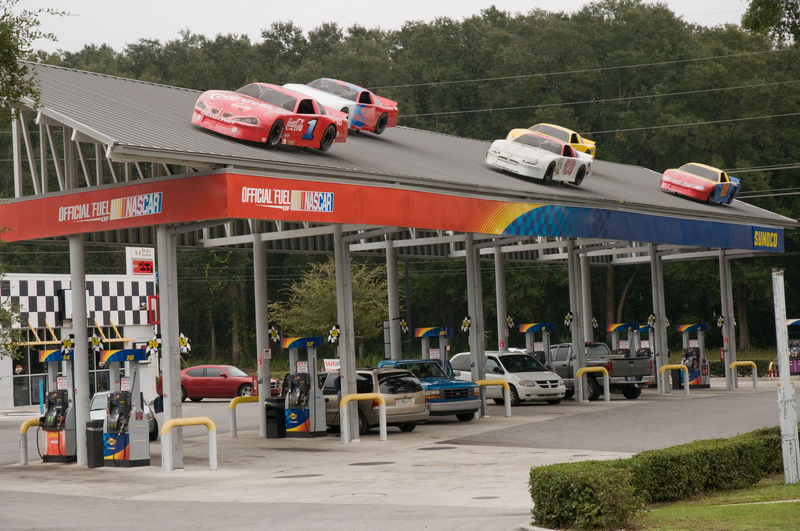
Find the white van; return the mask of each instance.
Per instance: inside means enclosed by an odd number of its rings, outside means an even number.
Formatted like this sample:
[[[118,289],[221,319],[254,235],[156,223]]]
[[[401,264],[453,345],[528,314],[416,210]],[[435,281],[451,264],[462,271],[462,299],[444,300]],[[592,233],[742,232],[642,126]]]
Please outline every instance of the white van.
[[[545,401],[549,404],[559,404],[566,394],[566,388],[561,377],[550,371],[535,358],[525,353],[488,351],[486,355],[486,379],[502,379],[509,383],[511,402],[511,406],[517,406],[523,401]],[[469,352],[462,352],[453,356],[450,361],[457,378],[468,381],[472,381],[471,372],[471,357]],[[496,404],[504,404],[502,386],[487,386],[486,391],[487,398],[492,398]]]

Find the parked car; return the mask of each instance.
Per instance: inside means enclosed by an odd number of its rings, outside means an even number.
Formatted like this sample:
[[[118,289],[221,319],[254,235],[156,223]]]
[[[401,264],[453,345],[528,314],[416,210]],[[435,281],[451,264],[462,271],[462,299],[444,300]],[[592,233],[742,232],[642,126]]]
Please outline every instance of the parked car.
[[[253,392],[253,377],[235,366],[227,365],[201,365],[181,370],[181,400],[184,401],[188,398],[193,401],[199,401],[205,398],[233,398],[237,396],[251,396]],[[271,396],[280,394],[279,382],[273,377],[270,382]],[[156,389],[161,394],[160,384]]]
[[[90,420],[104,420],[106,417],[106,412],[110,391],[101,391],[94,394],[90,406]],[[146,401],[142,398],[143,410],[148,420],[149,436],[149,441],[154,441],[158,439],[159,435],[159,429],[157,420],[151,409]]]
[[[502,379],[508,382],[511,402],[511,406],[517,406],[523,401],[545,401],[550,404],[559,404],[566,394],[566,388],[561,377],[550,371],[530,354],[518,352],[506,352],[488,351],[486,355],[486,379]],[[471,381],[471,356],[469,352],[463,352],[455,355],[450,361],[457,377],[464,380]],[[504,404],[503,391],[502,386],[486,386],[486,398],[492,398],[496,404]]]
[[[386,402],[386,416],[387,426],[398,426],[401,431],[408,432],[413,431],[417,425],[425,422],[429,416],[429,412],[426,408],[425,392],[420,380],[409,371],[391,368],[366,368],[356,370],[356,393],[380,393]],[[335,428],[339,427],[339,404],[341,400],[341,381],[339,372],[320,372],[319,377],[325,399],[326,413],[326,420],[329,427]],[[371,428],[379,426],[379,406],[378,401],[358,400],[359,434],[366,434]]]
[[[379,362],[378,367],[393,367],[411,371],[420,381],[425,390],[428,410],[432,416],[438,416],[455,415],[459,421],[467,422],[473,419],[480,406],[479,388],[476,384],[462,380],[456,378],[449,362],[443,361],[445,369],[439,360],[425,359],[403,359],[401,360],[384,360]]]

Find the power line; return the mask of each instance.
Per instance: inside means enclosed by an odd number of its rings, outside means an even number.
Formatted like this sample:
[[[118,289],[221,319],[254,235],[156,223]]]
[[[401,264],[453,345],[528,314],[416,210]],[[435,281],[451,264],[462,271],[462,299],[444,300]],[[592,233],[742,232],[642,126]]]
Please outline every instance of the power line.
[[[800,115],[800,111],[796,113],[792,113],[772,115],[754,117],[698,122],[657,126],[642,127],[638,128],[616,129],[599,131],[581,132],[580,134],[585,136],[597,134],[625,132],[646,130],[661,129],[679,127],[725,123],[775,118],[784,117],[796,116]]]
[[[793,169],[800,168],[800,163],[792,163],[788,164],[767,166],[739,168],[725,171],[729,174],[738,173],[758,172],[763,171],[775,171],[789,169]]]
[[[789,191],[796,190],[800,190],[800,188],[796,187],[792,188],[773,189],[767,190],[757,190],[741,192],[739,195],[740,196],[748,194],[763,193],[770,192]]]
[[[785,193],[772,194],[754,195],[748,195],[741,197],[744,199],[748,199],[766,197],[772,197],[787,196],[800,195],[800,192],[789,192]]]
[[[588,100],[524,106],[519,106],[481,109],[461,111],[451,111],[432,113],[406,114],[398,117],[402,118],[436,116],[455,114],[463,114],[487,112],[496,112],[514,110],[567,106],[586,104],[628,101],[639,99],[647,99],[682,95],[686,95],[742,89],[763,87],[788,84],[800,83],[800,80],[785,81],[769,83],[746,85],[689,91],[660,94],[643,95],[615,98]]]
[[[772,53],[787,51],[792,50],[788,47],[787,49],[752,52],[687,59],[617,66],[546,73],[529,74],[512,76],[508,76],[463,80],[420,83],[369,87],[369,90],[385,89],[390,88],[400,88],[454,84],[460,84],[478,82],[507,80],[512,79],[524,79],[536,77],[596,72],[637,68],[651,66],[660,66],[672,64],[686,63],[727,58],[740,57]]]

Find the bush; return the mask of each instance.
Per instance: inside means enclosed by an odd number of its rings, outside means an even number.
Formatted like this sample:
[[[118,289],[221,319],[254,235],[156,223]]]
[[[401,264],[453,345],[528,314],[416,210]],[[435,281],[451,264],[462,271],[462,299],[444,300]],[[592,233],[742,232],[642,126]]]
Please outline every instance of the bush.
[[[625,464],[627,460],[613,461],[588,461],[550,465],[531,468],[529,488],[534,505],[532,512],[535,524],[550,527],[572,527],[582,530],[618,528],[627,527],[644,508],[643,500],[636,492],[633,473]]]
[[[769,365],[772,360],[763,359],[743,360],[741,359],[737,361],[754,361],[756,365],[758,377],[767,377],[768,373]],[[725,377],[725,364],[719,361],[709,360],[709,372],[712,377]],[[740,377],[751,377],[752,372],[750,367],[737,367],[737,372]]]

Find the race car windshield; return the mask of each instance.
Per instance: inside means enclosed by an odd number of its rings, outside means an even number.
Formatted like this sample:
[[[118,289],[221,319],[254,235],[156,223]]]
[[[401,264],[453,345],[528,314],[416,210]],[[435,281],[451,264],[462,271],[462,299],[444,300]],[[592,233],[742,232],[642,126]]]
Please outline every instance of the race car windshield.
[[[569,141],[569,133],[554,127],[542,124],[537,124],[528,129],[532,131],[540,132],[561,140],[567,142]]]
[[[243,94],[255,98],[259,100],[285,109],[289,111],[294,111],[297,104],[296,98],[273,89],[256,84],[251,84],[237,90],[236,93]]]
[[[356,102],[359,91],[358,87],[340,84],[328,79],[322,78],[308,83],[308,86]]]
[[[545,150],[560,156],[562,152],[562,147],[558,144],[537,136],[529,134],[518,136],[514,141],[514,142]]]
[[[536,372],[547,372],[547,370],[539,361],[532,357],[524,354],[520,354],[516,355],[511,355],[503,356],[500,358],[506,370],[511,373]]]
[[[715,171],[693,164],[686,164],[680,168],[680,170],[697,176],[717,182],[719,178],[719,173]]]

